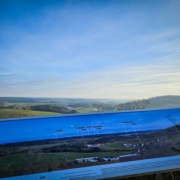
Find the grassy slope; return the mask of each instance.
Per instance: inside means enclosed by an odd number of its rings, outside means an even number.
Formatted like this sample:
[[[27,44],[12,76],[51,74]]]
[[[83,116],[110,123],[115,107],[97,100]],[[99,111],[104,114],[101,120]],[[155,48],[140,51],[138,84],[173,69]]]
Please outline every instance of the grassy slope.
[[[19,117],[34,116],[39,116],[54,115],[58,115],[61,113],[50,112],[42,111],[38,111],[24,110],[8,109],[0,109],[0,118],[12,118]]]

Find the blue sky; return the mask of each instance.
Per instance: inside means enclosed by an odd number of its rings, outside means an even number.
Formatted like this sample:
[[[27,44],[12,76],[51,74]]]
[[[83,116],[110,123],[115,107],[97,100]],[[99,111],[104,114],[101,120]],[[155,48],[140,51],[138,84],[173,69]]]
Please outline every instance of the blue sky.
[[[70,0],[64,1],[4,0],[0,0],[0,96],[47,97],[97,98],[132,99],[146,98],[154,96],[165,95],[180,95],[180,73],[179,69],[180,65],[180,18],[180,13],[179,9],[180,5],[180,1],[176,0],[140,1],[142,0],[101,1],[76,1]]]

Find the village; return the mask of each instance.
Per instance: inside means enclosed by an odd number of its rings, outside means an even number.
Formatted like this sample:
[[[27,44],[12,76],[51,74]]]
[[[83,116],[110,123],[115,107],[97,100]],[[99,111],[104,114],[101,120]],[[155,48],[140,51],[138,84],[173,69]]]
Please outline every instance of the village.
[[[17,160],[21,158],[21,163],[13,161],[14,164],[17,164],[16,169],[13,173],[16,175],[23,175],[26,171],[31,172],[34,167],[33,173],[34,172],[53,171],[57,171],[71,168],[86,167],[90,166],[117,163],[147,159],[171,156],[179,154],[172,149],[180,146],[179,130],[175,127],[171,127],[166,129],[157,131],[145,132],[138,132],[138,137],[135,132],[130,134],[112,134],[102,135],[98,134],[91,136],[85,136],[70,138],[66,138],[62,139],[58,138],[53,140],[45,140],[39,141],[25,142],[3,145],[0,146],[0,158],[17,156]],[[12,165],[10,160],[8,165],[4,165],[4,167]],[[4,170],[2,171],[6,174],[9,174]],[[32,165],[36,163],[36,168]],[[29,160],[33,161],[29,164]],[[24,170],[23,167],[27,167]]]
[[[136,156],[139,154],[126,154],[128,155],[123,155],[115,157],[105,157],[101,159],[104,161],[118,161],[121,159],[119,158],[128,157]],[[89,157],[87,158],[76,158],[76,161],[79,163],[94,162],[98,162],[99,160],[99,158],[97,157]]]

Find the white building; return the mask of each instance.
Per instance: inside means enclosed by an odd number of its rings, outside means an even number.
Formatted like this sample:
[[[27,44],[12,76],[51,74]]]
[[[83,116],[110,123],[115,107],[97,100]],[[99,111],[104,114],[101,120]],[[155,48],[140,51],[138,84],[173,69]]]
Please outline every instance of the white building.
[[[135,153],[136,154],[131,154],[123,155],[119,156],[119,158],[128,157],[135,156],[139,155]]]
[[[90,157],[86,158],[76,158],[76,161],[80,163],[87,162],[97,162],[97,158],[99,157]]]

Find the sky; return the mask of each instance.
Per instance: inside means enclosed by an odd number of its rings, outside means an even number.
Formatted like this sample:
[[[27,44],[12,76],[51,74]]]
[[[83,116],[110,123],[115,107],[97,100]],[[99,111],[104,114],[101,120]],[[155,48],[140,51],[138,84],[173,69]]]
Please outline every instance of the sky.
[[[149,0],[145,1],[141,0],[90,0],[68,0],[64,1],[46,0],[0,0],[0,96],[31,97],[57,97],[80,98],[99,98],[122,99],[139,99],[165,95],[180,95],[180,18],[180,0]]]
[[[171,109],[167,110],[162,110],[144,111],[117,113],[101,113],[86,115],[71,115],[61,116],[34,118],[14,119],[9,121],[5,120],[0,122],[0,137],[4,137],[0,139],[0,144],[14,142],[28,141],[32,140],[51,139],[55,139],[69,137],[78,137],[78,136],[82,138],[88,135],[110,134],[117,133],[122,133],[125,135],[129,135],[129,132],[137,134],[140,131],[158,130],[167,128],[175,125],[179,125],[180,114],[179,113],[180,109]],[[101,125],[101,129],[96,130],[97,125],[99,128]],[[87,130],[82,131],[81,128],[83,127]]]

